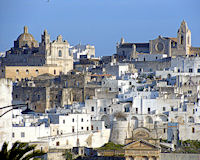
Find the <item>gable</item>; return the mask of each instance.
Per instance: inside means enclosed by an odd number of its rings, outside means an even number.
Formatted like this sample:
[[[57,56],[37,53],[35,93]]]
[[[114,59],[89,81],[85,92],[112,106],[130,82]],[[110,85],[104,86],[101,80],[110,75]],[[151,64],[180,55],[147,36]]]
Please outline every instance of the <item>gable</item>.
[[[134,150],[153,150],[158,149],[160,148],[156,146],[147,142],[141,140],[139,141],[133,142],[127,145],[123,148],[123,149],[127,150],[125,149],[131,150],[129,149]]]

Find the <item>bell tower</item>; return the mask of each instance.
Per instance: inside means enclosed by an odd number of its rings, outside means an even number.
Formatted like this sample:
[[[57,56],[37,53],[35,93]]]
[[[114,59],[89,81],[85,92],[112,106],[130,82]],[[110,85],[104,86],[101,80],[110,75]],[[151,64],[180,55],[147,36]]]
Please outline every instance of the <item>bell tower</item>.
[[[178,51],[183,52],[183,55],[185,55],[189,54],[189,52],[191,45],[191,32],[188,27],[186,22],[183,20],[179,29],[178,28],[177,37],[178,42],[177,43],[177,47]]]
[[[50,42],[50,36],[45,28],[43,35],[41,37],[43,46],[44,45],[51,43]]]
[[[47,31],[46,28],[41,36],[41,41],[39,49],[40,53],[47,54],[45,55],[50,55],[50,49],[49,51],[50,43],[50,36]]]

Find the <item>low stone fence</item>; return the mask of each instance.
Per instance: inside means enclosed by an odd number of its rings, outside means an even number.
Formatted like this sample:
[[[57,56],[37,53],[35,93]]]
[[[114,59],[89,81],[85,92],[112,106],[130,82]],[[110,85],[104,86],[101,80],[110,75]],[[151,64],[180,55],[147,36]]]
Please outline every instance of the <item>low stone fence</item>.
[[[160,160],[200,160],[200,154],[191,154],[177,153],[161,153],[160,156]]]

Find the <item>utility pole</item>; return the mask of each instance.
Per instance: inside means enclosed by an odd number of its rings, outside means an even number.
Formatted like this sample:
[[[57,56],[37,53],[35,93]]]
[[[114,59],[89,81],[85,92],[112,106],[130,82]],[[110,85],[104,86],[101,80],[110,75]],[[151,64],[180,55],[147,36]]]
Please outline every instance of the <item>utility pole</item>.
[[[77,147],[79,147],[79,143],[78,134],[78,113],[77,115]]]

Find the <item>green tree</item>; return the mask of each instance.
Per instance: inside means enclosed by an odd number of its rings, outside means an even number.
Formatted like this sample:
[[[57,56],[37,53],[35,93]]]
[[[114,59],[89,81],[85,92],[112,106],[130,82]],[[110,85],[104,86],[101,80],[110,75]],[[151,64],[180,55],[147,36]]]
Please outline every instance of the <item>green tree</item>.
[[[40,156],[44,155],[45,153],[39,150],[35,150],[36,146],[37,145],[30,145],[27,143],[25,143],[19,142],[18,141],[13,144],[11,149],[9,151],[8,148],[8,143],[6,142],[5,141],[1,149],[0,154],[0,158],[3,160],[28,160],[32,158],[36,159],[37,158]]]
[[[72,160],[72,153],[71,153],[68,151],[66,151],[65,157],[66,155],[66,160]]]

